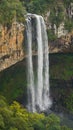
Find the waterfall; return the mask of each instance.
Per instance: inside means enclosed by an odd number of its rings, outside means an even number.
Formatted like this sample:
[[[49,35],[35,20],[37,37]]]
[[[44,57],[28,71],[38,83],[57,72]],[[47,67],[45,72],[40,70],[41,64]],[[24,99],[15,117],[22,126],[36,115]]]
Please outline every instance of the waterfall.
[[[27,30],[26,28],[27,34],[27,43],[28,47],[27,45],[28,57],[27,59],[28,63],[28,74],[27,72],[28,78],[28,82],[27,80],[28,86],[28,91],[27,89],[28,97],[28,110],[33,112],[40,111],[45,111],[49,109],[51,105],[51,101],[49,95],[49,65],[48,48],[48,41],[47,36],[45,23],[43,17],[35,14],[28,14],[27,21]],[[36,83],[33,81],[35,81],[34,78],[35,78],[33,68],[32,51],[33,39],[33,35],[34,31],[33,33],[32,19],[35,19],[35,28],[36,34],[35,38],[36,36],[37,52],[37,58],[38,56],[37,65],[37,72]]]
[[[34,84],[34,77],[33,70],[32,57],[32,33],[31,22],[31,18],[29,19],[27,19],[27,44],[28,42],[27,46],[28,45],[27,49],[28,53],[28,61],[27,59],[28,63],[28,76],[27,74],[28,78],[27,76],[28,80],[28,88],[27,86],[28,92],[27,90],[28,94],[28,110],[31,111],[35,112],[35,97]]]
[[[42,92],[43,94],[43,46],[42,35],[41,31],[42,33],[41,26],[41,21],[39,20],[41,20],[40,16],[35,15],[36,19],[36,27],[37,37],[38,51],[37,49],[38,53],[37,51],[38,55],[37,53],[38,57],[38,63],[37,76],[37,94],[38,96],[37,97],[36,104],[39,108],[41,111],[43,107]]]

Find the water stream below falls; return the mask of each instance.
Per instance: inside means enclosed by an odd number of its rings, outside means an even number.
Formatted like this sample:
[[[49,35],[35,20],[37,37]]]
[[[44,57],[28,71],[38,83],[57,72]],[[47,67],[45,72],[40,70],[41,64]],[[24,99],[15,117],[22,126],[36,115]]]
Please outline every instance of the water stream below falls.
[[[27,79],[28,87],[27,91],[28,95],[28,103],[27,107],[29,111],[34,112],[38,112],[45,111],[49,109],[52,103],[51,102],[49,88],[50,87],[49,82],[49,64],[48,47],[48,41],[47,36],[45,23],[43,17],[35,14],[28,14],[27,17],[27,26],[26,30],[27,38],[27,55],[28,53],[27,61],[28,65],[27,63]],[[32,52],[33,44],[35,45],[36,43],[37,49],[37,66],[36,75],[35,77],[34,70],[32,56]],[[35,22],[34,27],[33,25],[33,18]],[[35,42],[34,44],[33,37],[35,37]]]

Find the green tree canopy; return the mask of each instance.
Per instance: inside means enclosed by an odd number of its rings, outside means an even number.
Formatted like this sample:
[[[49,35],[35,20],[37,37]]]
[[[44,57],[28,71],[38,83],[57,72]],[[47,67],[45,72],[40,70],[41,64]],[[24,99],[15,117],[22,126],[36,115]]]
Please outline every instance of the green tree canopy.
[[[4,25],[11,24],[15,18],[18,22],[23,22],[24,20],[24,14],[26,13],[25,9],[22,5],[22,3],[18,0],[11,0],[13,1],[9,0],[1,0],[0,3],[0,23]]]

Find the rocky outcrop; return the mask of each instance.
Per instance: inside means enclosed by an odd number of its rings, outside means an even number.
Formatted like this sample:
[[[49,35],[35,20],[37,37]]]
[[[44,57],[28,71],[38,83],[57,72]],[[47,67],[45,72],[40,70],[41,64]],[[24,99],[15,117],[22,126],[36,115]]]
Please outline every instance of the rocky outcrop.
[[[73,31],[69,33],[65,36],[63,36],[54,41],[50,42],[49,43],[49,49],[50,53],[57,53],[61,52],[66,53],[72,53],[73,51]]]
[[[13,64],[14,64],[20,60],[23,59],[24,55],[23,48],[24,34],[23,36],[24,29],[24,25],[22,24],[20,24],[16,22],[14,22],[10,28],[6,27],[0,26],[0,71],[8,67]]]
[[[73,20],[73,3],[70,3],[69,8],[62,8],[64,9],[63,12],[60,13],[63,13],[64,17],[64,20],[60,21],[58,27],[56,22],[55,24],[55,20],[51,21],[50,18],[51,20],[50,14],[51,16],[51,9],[48,9],[47,11],[43,16],[45,20],[46,25],[48,32],[49,45],[49,49],[50,53],[53,53],[64,52],[62,53],[66,52],[64,53],[69,52],[73,52],[73,29],[71,21]],[[57,16],[59,17],[58,13],[60,12],[57,12]],[[52,37],[51,39],[50,41],[50,37]],[[66,17],[67,15],[68,19]],[[62,2],[61,4],[63,4]],[[67,20],[67,24],[66,22]],[[54,35],[54,39],[53,37]],[[52,17],[53,19],[53,16]],[[55,17],[56,19],[56,16]]]

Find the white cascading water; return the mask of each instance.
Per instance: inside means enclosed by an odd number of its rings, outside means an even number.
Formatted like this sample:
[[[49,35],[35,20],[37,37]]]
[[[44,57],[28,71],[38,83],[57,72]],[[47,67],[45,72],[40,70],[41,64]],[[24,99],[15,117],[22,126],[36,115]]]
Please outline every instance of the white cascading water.
[[[27,23],[27,35],[28,51],[28,110],[34,112],[39,111],[37,110],[42,111],[46,111],[49,107],[50,109],[51,103],[51,101],[49,97],[49,65],[48,48],[48,41],[47,36],[45,23],[43,17],[38,15],[32,14],[28,14]],[[35,38],[36,36],[37,46],[37,54],[38,58],[37,65],[37,79],[36,77],[37,82],[35,84],[34,81],[34,74],[33,69],[32,52],[32,47],[33,41],[32,34],[33,36],[32,32],[33,34],[32,27],[32,18],[34,18],[36,22],[36,34]]]
[[[40,16],[36,15],[35,14],[36,20],[36,27],[37,37],[38,51],[37,49],[38,53],[37,51],[38,59],[38,64],[37,68],[38,66],[37,71],[37,90],[36,88],[37,92],[37,97],[36,102],[36,106],[38,106],[41,111],[43,108],[43,102],[42,98],[43,90],[43,48],[42,35],[41,30],[42,32],[41,27]]]
[[[49,97],[50,97],[50,93],[49,90],[50,86],[49,81],[49,58],[48,51],[49,53],[48,41],[46,29],[46,27],[43,17],[41,17],[41,22],[42,34],[43,48],[43,55],[44,53],[43,57],[44,71],[43,85],[43,92],[44,90],[43,97],[43,103],[44,109],[48,108],[49,106],[49,109],[52,103]]]
[[[28,61],[27,59],[28,63],[28,89],[27,87],[28,91],[27,90],[28,94],[28,110],[31,111],[35,112],[35,97],[34,84],[34,79],[33,68],[32,55],[32,33],[31,22],[31,18],[29,19],[27,19],[27,31],[26,29],[27,33],[27,41],[28,45],[27,50],[28,48],[27,52],[28,50]]]

